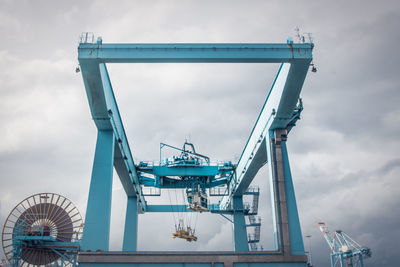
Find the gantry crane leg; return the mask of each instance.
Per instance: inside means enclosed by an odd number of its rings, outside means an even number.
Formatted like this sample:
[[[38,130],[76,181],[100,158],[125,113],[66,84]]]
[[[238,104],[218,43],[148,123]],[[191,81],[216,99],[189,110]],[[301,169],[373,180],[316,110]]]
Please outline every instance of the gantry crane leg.
[[[127,197],[127,204],[125,222],[124,234],[123,245],[123,251],[136,251],[137,249],[137,243],[138,221],[138,207],[137,198],[135,197]]]
[[[248,247],[247,234],[243,202],[243,196],[237,196],[233,197],[233,208],[234,212],[233,214],[234,242],[234,250],[237,252],[247,252],[249,251]]]
[[[272,205],[272,209],[274,221],[274,225],[275,243],[276,249],[282,251],[286,255],[304,255],[304,248],[298,214],[294,190],[291,174],[286,145],[287,135],[287,131],[284,129],[278,129],[269,132],[269,142],[267,142],[267,151],[269,160],[270,168],[271,200],[273,200]]]
[[[110,218],[111,214],[112,181],[113,173],[113,167],[115,143],[115,139],[113,131],[99,130],[98,133],[90,187],[82,241],[82,250],[86,251],[87,250],[95,251],[97,250],[108,251],[109,247]]]

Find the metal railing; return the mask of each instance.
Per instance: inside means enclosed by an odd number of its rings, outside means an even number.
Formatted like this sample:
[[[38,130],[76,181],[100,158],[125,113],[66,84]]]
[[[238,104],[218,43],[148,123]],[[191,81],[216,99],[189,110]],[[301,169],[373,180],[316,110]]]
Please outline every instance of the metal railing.
[[[93,33],[91,32],[83,32],[79,37],[79,43],[94,43],[95,38]]]
[[[212,196],[225,196],[229,194],[228,188],[225,186],[223,187],[215,187],[209,188],[209,195]]]
[[[148,187],[142,186],[142,195],[145,196],[161,196],[161,188],[153,187]]]
[[[161,161],[140,161],[138,166],[143,167],[149,167],[158,166],[171,165],[175,163],[172,159],[173,158],[168,158]],[[229,167],[233,166],[231,162],[229,161],[211,161],[208,163],[207,163],[203,160],[200,159],[198,162],[200,163],[199,166],[217,166],[221,168],[224,167]]]

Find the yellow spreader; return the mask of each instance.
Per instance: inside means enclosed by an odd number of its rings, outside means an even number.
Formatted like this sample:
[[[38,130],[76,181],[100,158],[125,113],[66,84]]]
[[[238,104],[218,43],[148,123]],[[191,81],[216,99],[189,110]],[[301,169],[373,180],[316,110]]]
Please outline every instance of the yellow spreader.
[[[197,237],[190,233],[190,228],[189,231],[183,230],[178,230],[174,233],[172,235],[173,238],[178,238],[187,239],[185,240],[189,242],[196,241],[197,241]]]

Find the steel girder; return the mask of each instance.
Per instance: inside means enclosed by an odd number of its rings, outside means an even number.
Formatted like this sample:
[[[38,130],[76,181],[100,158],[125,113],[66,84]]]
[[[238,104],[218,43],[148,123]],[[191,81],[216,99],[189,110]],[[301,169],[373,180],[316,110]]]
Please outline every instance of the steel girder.
[[[189,43],[161,44],[103,44],[100,40],[96,43],[81,43],[78,48],[79,54],[79,60],[87,60],[98,61],[98,63],[278,63],[308,61],[312,58],[311,52],[313,47],[313,43],[308,43],[296,44],[292,43],[284,44],[242,44],[238,43],[194,44]]]

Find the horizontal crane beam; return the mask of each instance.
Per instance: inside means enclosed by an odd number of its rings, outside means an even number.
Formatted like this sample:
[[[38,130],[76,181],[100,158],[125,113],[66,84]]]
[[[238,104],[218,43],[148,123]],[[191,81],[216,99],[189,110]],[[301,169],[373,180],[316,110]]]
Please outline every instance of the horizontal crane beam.
[[[147,212],[193,212],[195,211],[190,209],[186,206],[188,205],[148,205],[147,208]]]
[[[147,212],[198,212],[191,209],[189,209],[187,205],[147,205]],[[209,212],[213,213],[222,214],[233,214],[234,210],[219,210],[219,205],[215,204],[212,204],[208,206],[209,210]],[[241,211],[246,213],[249,211],[247,210],[235,210],[236,211]]]
[[[230,170],[226,168],[222,169],[218,166],[199,166],[193,165],[195,166],[161,166],[141,167],[137,167],[138,170],[145,173],[153,174],[157,176],[214,176],[218,174],[228,173],[232,171],[233,167]]]
[[[143,176],[139,176],[140,183],[146,186],[159,188],[164,189],[175,189],[182,188],[180,189],[188,188],[188,186],[195,184],[193,180],[189,179],[190,180],[180,179],[174,179],[166,177],[158,177],[152,178]],[[228,177],[217,178],[219,179],[204,177],[197,177],[197,182],[200,182],[204,188],[211,188],[228,184],[232,176],[226,176]]]
[[[313,43],[309,43],[293,44],[295,43],[281,44],[243,44],[237,43],[199,44],[184,43],[168,44],[105,44],[99,43],[80,43],[78,48],[79,54],[79,60],[98,60],[99,63],[271,63],[294,62],[304,60],[310,60],[312,56]]]

